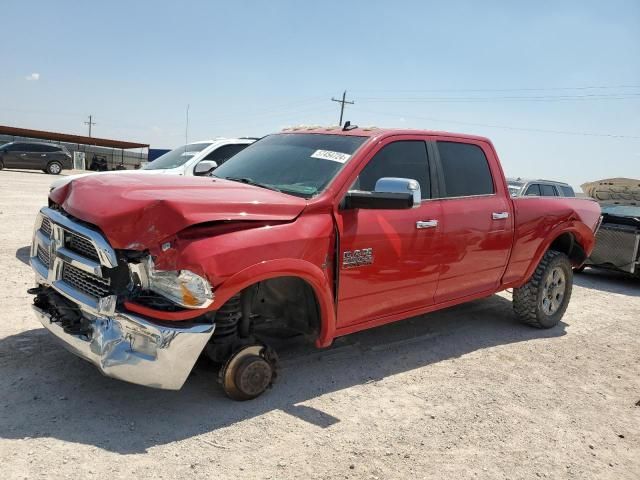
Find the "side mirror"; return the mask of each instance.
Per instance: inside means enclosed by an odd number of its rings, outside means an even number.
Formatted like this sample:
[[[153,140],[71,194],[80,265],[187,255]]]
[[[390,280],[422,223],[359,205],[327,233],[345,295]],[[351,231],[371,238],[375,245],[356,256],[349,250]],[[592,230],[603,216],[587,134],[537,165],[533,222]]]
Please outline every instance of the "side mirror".
[[[377,181],[373,192],[363,191],[349,191],[345,198],[344,205],[344,209],[353,209],[357,208],[368,209],[407,209],[419,206],[421,202],[421,197],[420,184],[415,180],[402,178],[384,177]]]
[[[194,175],[199,176],[204,176],[208,174],[218,167],[217,162],[209,160],[203,160],[196,165],[194,171]]]

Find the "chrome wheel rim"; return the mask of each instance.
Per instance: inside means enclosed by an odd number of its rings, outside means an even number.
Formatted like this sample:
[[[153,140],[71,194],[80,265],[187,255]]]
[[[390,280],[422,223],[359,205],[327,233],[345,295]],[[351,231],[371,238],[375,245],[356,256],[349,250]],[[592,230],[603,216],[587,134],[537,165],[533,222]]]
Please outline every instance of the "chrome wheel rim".
[[[546,315],[550,316],[556,313],[561,308],[566,291],[566,277],[564,271],[559,267],[554,267],[548,274],[545,279],[542,295],[542,310]]]
[[[51,172],[52,173],[56,174],[60,172],[61,170],[60,166],[59,165],[54,163],[55,164],[51,164],[49,168]]]

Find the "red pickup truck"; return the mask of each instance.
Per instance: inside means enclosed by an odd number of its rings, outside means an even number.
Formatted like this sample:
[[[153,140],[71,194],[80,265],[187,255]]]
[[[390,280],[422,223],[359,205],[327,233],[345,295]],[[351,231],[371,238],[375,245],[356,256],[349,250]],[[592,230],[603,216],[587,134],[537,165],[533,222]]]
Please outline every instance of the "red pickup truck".
[[[551,328],[561,320],[572,293],[572,267],[579,267],[591,252],[600,216],[599,204],[587,199],[535,197],[511,198],[493,144],[485,138],[442,132],[356,128],[294,128],[260,139],[214,171],[212,177],[186,178],[140,175],[96,175],[77,179],[51,192],[49,206],[41,210],[36,221],[30,260],[37,279],[33,309],[45,326],[74,353],[94,363],[104,374],[141,385],[179,390],[202,353],[220,365],[219,379],[226,393],[234,399],[253,399],[271,385],[276,373],[275,346],[297,339],[314,341],[317,347],[328,347],[334,338],[483,297],[512,287],[515,316],[533,327]]]

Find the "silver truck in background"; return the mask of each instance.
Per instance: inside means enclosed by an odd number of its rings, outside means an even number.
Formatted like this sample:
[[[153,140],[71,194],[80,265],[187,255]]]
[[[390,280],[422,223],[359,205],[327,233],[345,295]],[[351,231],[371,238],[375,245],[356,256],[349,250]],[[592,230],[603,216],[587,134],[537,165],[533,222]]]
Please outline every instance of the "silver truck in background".
[[[571,197],[576,197],[575,193],[573,189],[569,184],[562,182],[550,180],[536,179],[528,179],[517,177],[519,178],[507,178],[509,193],[511,197],[538,196],[548,196]]]

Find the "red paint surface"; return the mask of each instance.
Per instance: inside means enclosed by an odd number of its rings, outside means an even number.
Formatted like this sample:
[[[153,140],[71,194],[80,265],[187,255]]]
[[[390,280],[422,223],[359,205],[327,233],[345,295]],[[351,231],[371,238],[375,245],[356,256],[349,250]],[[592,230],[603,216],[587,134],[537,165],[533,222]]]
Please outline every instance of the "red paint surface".
[[[280,276],[297,276],[308,282],[316,293],[322,324],[317,346],[327,346],[338,336],[479,298],[526,282],[550,244],[563,233],[570,232],[588,255],[594,244],[593,232],[601,212],[597,203],[588,200],[567,198],[525,198],[512,200],[507,193],[503,172],[491,142],[481,137],[424,131],[354,129],[348,132],[303,129],[299,132],[370,136],[323,193],[309,201],[300,198],[234,182],[213,179],[142,175],[120,176],[103,175],[83,177],[53,192],[50,198],[75,217],[99,227],[115,248],[147,249],[155,256],[158,269],[188,269],[208,277],[217,296],[210,310],[215,310],[234,294],[257,281]],[[477,197],[426,200],[420,207],[407,210],[339,210],[339,204],[357,175],[383,143],[406,139],[463,141],[480,146],[489,160],[496,194]],[[345,250],[374,248],[374,264],[334,271]],[[172,315],[126,304],[140,313],[171,322],[201,315],[202,309]],[[433,220],[440,222],[436,229],[416,230],[416,221]],[[508,220],[492,220],[491,212],[510,212]],[[170,240],[172,248],[163,253],[159,245]],[[232,227],[226,221],[244,222]]]

